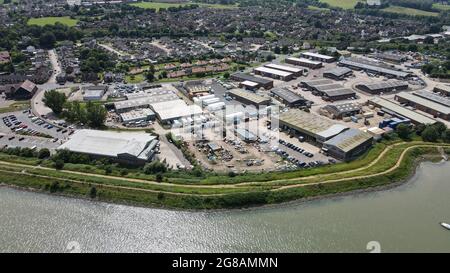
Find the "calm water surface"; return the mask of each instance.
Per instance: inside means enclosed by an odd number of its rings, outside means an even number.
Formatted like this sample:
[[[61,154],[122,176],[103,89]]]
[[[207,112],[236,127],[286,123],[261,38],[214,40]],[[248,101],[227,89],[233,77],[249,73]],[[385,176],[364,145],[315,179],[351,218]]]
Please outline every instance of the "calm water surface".
[[[315,201],[248,210],[237,210],[218,212],[190,212],[143,208],[109,204],[21,191],[0,187],[0,252],[65,252],[68,242],[76,241],[83,252],[266,252],[367,252],[366,245],[369,241],[378,241],[385,252],[413,251],[450,252],[450,233],[438,224],[442,221],[450,223],[450,163],[422,163],[410,182],[394,189]]]

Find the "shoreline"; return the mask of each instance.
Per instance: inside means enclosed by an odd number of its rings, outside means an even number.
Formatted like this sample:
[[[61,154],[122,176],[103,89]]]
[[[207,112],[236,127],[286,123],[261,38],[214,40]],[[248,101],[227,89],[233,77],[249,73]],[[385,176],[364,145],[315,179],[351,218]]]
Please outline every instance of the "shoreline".
[[[414,160],[411,172],[404,178],[399,181],[394,182],[384,185],[362,188],[348,191],[344,191],[330,194],[326,194],[301,198],[277,203],[258,205],[250,205],[243,207],[216,208],[216,209],[181,208],[159,205],[154,203],[146,205],[136,202],[129,202],[117,199],[118,200],[102,200],[97,198],[93,199],[86,196],[76,194],[58,193],[59,192],[52,193],[31,187],[23,187],[3,182],[0,182],[0,187],[8,188],[16,190],[53,196],[69,198],[92,202],[100,204],[120,205],[139,208],[158,209],[171,211],[194,212],[206,212],[243,211],[247,211],[263,209],[270,209],[296,205],[310,202],[342,197],[354,196],[360,194],[386,191],[406,184],[417,174],[417,170],[420,164],[427,162],[438,164],[448,162],[442,159],[440,161],[436,161],[436,155],[423,155]]]

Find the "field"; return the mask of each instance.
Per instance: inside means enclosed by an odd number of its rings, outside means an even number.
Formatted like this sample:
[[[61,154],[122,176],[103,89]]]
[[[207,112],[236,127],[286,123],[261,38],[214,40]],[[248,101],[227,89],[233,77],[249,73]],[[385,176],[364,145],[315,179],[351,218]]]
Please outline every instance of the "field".
[[[59,23],[69,26],[74,26],[77,24],[78,20],[74,19],[72,19],[69,17],[44,17],[40,18],[32,18],[28,20],[27,24],[30,25],[36,25],[40,26],[49,25],[53,25],[58,22]]]
[[[384,11],[394,13],[404,14],[408,15],[417,16],[438,16],[439,14],[440,13],[426,11],[410,8],[403,7],[397,6],[391,6],[382,10]]]
[[[346,9],[353,9],[358,2],[361,2],[358,0],[318,0],[321,2],[326,3],[333,7],[338,7]]]
[[[450,10],[450,5],[447,5],[436,3],[434,5],[433,3],[433,8],[435,9],[442,10],[447,11],[445,10]]]
[[[154,9],[158,11],[162,8],[166,8],[184,6],[190,4],[196,4],[203,7],[206,7],[218,9],[227,9],[234,8],[237,6],[233,5],[211,4],[195,3],[169,3],[149,2],[140,2],[136,3],[132,3],[129,5],[146,9]]]

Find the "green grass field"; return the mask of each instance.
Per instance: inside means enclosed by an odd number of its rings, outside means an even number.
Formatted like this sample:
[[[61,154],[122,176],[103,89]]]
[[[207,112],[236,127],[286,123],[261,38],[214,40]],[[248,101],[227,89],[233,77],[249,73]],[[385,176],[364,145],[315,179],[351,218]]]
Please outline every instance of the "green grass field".
[[[36,25],[40,26],[49,25],[53,25],[58,22],[59,23],[69,26],[74,26],[77,24],[78,20],[74,19],[70,19],[72,18],[65,16],[67,17],[51,17],[33,18],[29,19],[27,23],[29,25]]]
[[[439,14],[440,13],[426,11],[410,8],[403,7],[397,6],[391,6],[382,10],[386,12],[387,12],[403,14],[415,16],[438,16]]]
[[[433,8],[440,10],[444,10],[445,11],[450,10],[450,5],[447,5],[436,3],[434,5],[433,3]]]
[[[183,6],[191,4],[196,4],[203,7],[206,7],[218,9],[226,9],[235,8],[238,6],[234,5],[230,5],[214,4],[194,3],[189,2],[187,3],[169,3],[149,2],[139,2],[137,3],[132,3],[129,5],[146,9],[155,9],[158,11],[162,8],[166,8]]]
[[[326,3],[333,7],[338,7],[346,9],[353,9],[358,2],[360,2],[360,0],[320,0],[320,2]]]

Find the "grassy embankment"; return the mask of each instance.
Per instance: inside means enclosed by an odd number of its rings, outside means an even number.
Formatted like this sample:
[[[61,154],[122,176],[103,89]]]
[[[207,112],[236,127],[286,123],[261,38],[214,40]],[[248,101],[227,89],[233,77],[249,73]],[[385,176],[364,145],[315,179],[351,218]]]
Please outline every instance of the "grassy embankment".
[[[297,199],[321,195],[341,193],[354,190],[386,185],[406,179],[414,170],[414,162],[423,155],[430,155],[440,157],[436,147],[441,145],[450,151],[450,145],[418,142],[392,144],[376,147],[373,152],[354,162],[301,171],[282,173],[271,173],[272,176],[255,174],[233,178],[219,175],[196,179],[200,184],[176,184],[165,181],[160,183],[149,180],[131,178],[126,175],[122,177],[89,174],[85,172],[77,172],[65,170],[60,171],[49,168],[35,167],[42,162],[36,159],[1,156],[0,161],[0,180],[7,184],[43,191],[47,191],[70,195],[83,196],[88,196],[94,186],[97,190],[96,196],[97,200],[120,202],[143,205],[161,206],[196,209],[228,208],[277,203]]]
[[[345,9],[353,9],[358,2],[363,2],[359,0],[320,0],[320,2],[326,3],[332,7],[339,7]]]
[[[3,107],[0,108],[0,114],[24,110],[29,108],[30,106],[30,101],[19,101],[11,104],[9,106]]]

